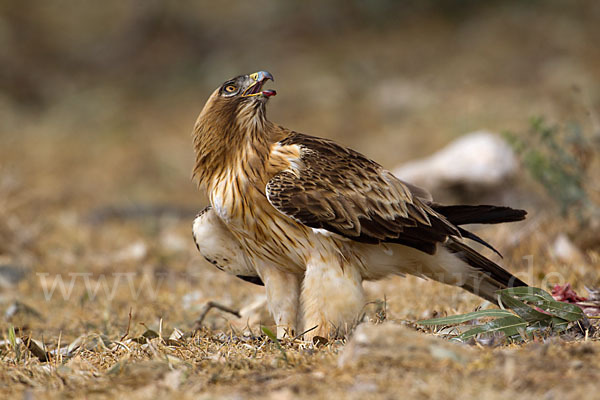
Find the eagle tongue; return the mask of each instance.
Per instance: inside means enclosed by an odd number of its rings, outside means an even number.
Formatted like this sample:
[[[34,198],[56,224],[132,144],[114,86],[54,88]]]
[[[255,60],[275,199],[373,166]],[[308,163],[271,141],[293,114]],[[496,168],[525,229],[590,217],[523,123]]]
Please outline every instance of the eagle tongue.
[[[275,96],[277,94],[275,90],[265,90],[261,92],[263,93],[262,94],[267,97]]]

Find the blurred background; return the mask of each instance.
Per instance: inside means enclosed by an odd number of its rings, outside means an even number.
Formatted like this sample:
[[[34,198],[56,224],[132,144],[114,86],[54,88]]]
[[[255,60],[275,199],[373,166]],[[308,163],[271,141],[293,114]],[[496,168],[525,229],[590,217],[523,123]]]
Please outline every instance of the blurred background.
[[[211,91],[229,77],[261,69],[274,73],[278,95],[269,105],[270,119],[298,131],[334,138],[361,151],[391,168],[404,161],[427,154],[462,134],[482,127],[494,131],[525,129],[531,116],[543,115],[558,122],[583,116],[577,114],[588,101],[596,110],[600,100],[600,6],[594,1],[463,1],[441,0],[411,1],[216,1],[126,1],[78,2],[60,1],[4,1],[0,6],[0,110],[2,166],[23,179],[41,178],[35,185],[52,187],[52,200],[71,202],[79,199],[98,204],[115,201],[164,201],[196,206],[199,197],[189,179],[192,162],[190,132],[196,117]],[[581,88],[581,94],[573,95],[573,86]]]
[[[530,133],[576,129],[592,136],[598,133],[597,111],[600,105],[600,3],[593,0],[563,1],[390,0],[278,1],[87,1],[1,1],[0,6],[0,263],[15,272],[113,271],[203,271],[200,280],[172,281],[160,303],[171,310],[173,299],[188,295],[194,300],[230,296],[219,288],[236,284],[240,287],[227,302],[238,304],[244,296],[259,295],[260,289],[218,273],[197,256],[190,235],[191,219],[206,203],[191,180],[193,161],[191,129],[209,94],[229,77],[265,69],[275,75],[277,96],[268,103],[269,119],[300,132],[332,138],[369,156],[392,170],[404,162],[431,154],[466,133],[483,129],[498,133],[512,132],[513,142],[525,149]],[[9,274],[10,288],[41,297],[38,278],[15,278]],[[597,197],[598,189],[583,187],[584,175],[570,176],[576,203],[584,196]],[[534,176],[529,187],[560,214],[560,205],[552,205],[552,183],[539,185]],[[565,231],[569,241],[577,226],[554,218],[554,231]],[[577,253],[589,263],[598,263],[593,242]],[[123,325],[130,299],[124,294],[119,314]],[[595,269],[585,268],[578,274],[596,282]],[[598,172],[579,160],[577,165],[590,176],[598,176]],[[528,243],[517,255],[534,252],[542,244]],[[554,163],[542,160],[532,172],[544,175],[543,166]],[[543,272],[555,261],[550,257],[538,267]],[[532,124],[532,117],[544,117],[544,126]],[[102,314],[110,325],[109,301]],[[520,195],[510,204],[518,207],[526,196]],[[399,299],[404,317],[412,313]],[[147,312],[161,314],[161,307],[152,306]],[[535,222],[539,209],[532,208],[529,213]],[[543,230],[539,223],[525,232]],[[585,156],[586,144],[575,149]],[[520,246],[520,238],[505,245]],[[533,175],[521,169],[522,177]]]

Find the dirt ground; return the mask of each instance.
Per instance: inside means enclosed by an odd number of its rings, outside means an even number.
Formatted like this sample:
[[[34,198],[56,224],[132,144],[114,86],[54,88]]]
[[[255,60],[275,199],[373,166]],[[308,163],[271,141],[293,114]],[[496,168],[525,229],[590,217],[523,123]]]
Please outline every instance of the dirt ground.
[[[239,32],[220,39],[219,48],[174,71],[165,67],[187,49],[152,40],[167,57],[156,56],[157,70],[110,71],[95,80],[95,72],[59,75],[48,66],[48,81],[37,105],[22,103],[6,89],[0,95],[0,362],[0,398],[313,398],[518,398],[577,399],[596,398],[600,345],[595,337],[537,337],[520,344],[454,344],[413,323],[419,319],[473,311],[485,302],[461,290],[411,277],[365,283],[371,302],[365,309],[366,352],[357,352],[356,337],[316,346],[298,339],[277,344],[264,335],[260,326],[271,326],[262,288],[221,273],[198,254],[191,238],[191,220],[207,203],[190,178],[193,161],[190,132],[198,112],[211,91],[229,76],[265,68],[275,74],[278,94],[269,105],[269,118],[297,131],[333,138],[392,168],[406,160],[427,155],[464,133],[479,129],[525,133],[531,117],[541,115],[562,126],[573,119],[592,130],[595,123],[586,110],[600,107],[600,51],[597,46],[599,7],[588,1],[582,11],[553,1],[550,7],[500,6],[480,8],[467,16],[418,14],[395,22],[344,25],[363,18],[349,15],[328,31],[327,21],[313,31],[307,28],[324,14],[299,13],[288,29],[280,19],[246,37]],[[527,221],[476,231],[504,253],[503,265],[529,283],[547,290],[554,284],[570,283],[580,293],[599,285],[600,249],[582,248],[582,258],[561,261],[552,255],[552,244],[559,233],[576,234],[572,221],[561,217],[551,203],[523,169],[522,183],[541,203],[521,198],[512,206],[528,208]],[[194,6],[208,38],[216,38],[217,21],[227,21],[227,9],[211,9],[211,18]],[[260,12],[242,7],[231,17],[250,28]],[[200,324],[196,323],[210,300],[239,311],[243,318],[212,308]],[[242,51],[250,40],[263,36],[271,50]],[[39,25],[40,37],[67,18],[60,14]],[[75,37],[80,27],[73,19],[59,38]],[[26,348],[30,337],[42,346],[40,358]],[[11,345],[11,331],[23,343]],[[175,33],[165,43],[180,42]],[[143,52],[140,60],[155,61]],[[37,14],[51,15],[45,7]]]

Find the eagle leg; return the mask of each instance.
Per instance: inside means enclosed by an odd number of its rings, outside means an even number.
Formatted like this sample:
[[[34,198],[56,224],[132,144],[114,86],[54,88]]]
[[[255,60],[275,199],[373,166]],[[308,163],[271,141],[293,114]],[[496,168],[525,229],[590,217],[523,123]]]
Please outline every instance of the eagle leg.
[[[305,340],[312,340],[316,335],[327,338],[343,336],[351,330],[356,323],[365,303],[365,297],[360,273],[356,267],[349,263],[341,264],[338,257],[316,255],[308,261],[304,278],[301,297],[305,330],[317,327],[304,335]]]
[[[300,291],[301,276],[291,273],[285,272],[267,263],[256,263],[256,269],[266,288],[267,300],[268,306],[277,328],[277,337],[282,338],[286,337],[290,338],[295,336],[297,331]]]

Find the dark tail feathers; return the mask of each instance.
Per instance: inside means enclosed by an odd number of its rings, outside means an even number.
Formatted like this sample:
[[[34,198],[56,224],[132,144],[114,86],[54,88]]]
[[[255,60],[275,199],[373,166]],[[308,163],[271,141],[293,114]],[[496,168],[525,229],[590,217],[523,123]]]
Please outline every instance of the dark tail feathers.
[[[528,286],[528,285],[495,263],[464,244],[450,238],[444,245],[447,249],[473,268],[481,272],[480,278],[473,282],[465,282],[464,288],[477,295],[493,302],[497,300],[496,291],[502,289],[509,287]]]
[[[495,263],[464,244],[450,237],[444,245],[447,249],[469,265],[480,272],[479,278],[473,282],[467,281],[463,287],[475,294],[494,302],[496,301],[496,291],[507,287],[522,286],[528,285]],[[448,221],[457,226],[468,224],[490,224],[519,221],[524,219],[527,213],[526,211],[501,206],[483,205],[458,205],[448,206],[433,204],[432,208],[437,212],[443,215]],[[476,235],[464,229],[459,227],[459,231],[463,237],[473,240],[486,246],[500,255],[492,246]]]
[[[457,226],[468,224],[490,224],[519,221],[524,219],[527,213],[523,210],[513,209],[509,207],[486,205],[456,205],[448,206],[436,204],[431,206],[435,211],[441,214],[451,223]],[[458,229],[462,237],[470,239],[479,243],[489,248],[501,257],[502,256],[495,248],[475,234],[460,227]]]
[[[435,204],[430,206],[437,212],[443,215],[450,222],[455,225],[474,224],[490,224],[519,221],[524,219],[527,213],[525,210],[513,209],[509,207],[486,205],[443,205]]]

